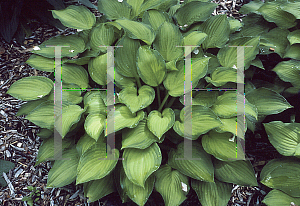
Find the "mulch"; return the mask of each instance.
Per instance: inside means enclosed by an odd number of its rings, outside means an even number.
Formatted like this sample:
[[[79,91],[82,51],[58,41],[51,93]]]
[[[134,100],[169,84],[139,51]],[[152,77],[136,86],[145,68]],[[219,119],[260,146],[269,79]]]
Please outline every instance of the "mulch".
[[[34,166],[39,147],[43,141],[36,135],[40,128],[22,117],[15,116],[18,110],[25,102],[17,100],[5,93],[14,82],[24,77],[31,76],[48,76],[50,73],[39,71],[31,67],[25,63],[30,56],[33,48],[48,39],[59,34],[70,34],[75,32],[74,28],[61,31],[48,25],[42,24],[37,21],[32,21],[29,26],[33,32],[31,37],[26,37],[22,45],[18,44],[14,39],[11,43],[7,43],[0,37],[0,144],[0,158],[15,163],[15,168],[11,170],[6,174],[8,178],[8,186],[1,188],[0,193],[0,205],[10,206],[21,205],[27,205],[26,202],[21,201],[23,196],[28,196],[31,192],[26,186],[33,186],[39,189],[41,194],[41,199],[34,205],[48,205],[52,206],[57,205],[103,205],[110,206],[122,205],[117,193],[113,193],[94,203],[87,203],[87,199],[84,197],[82,188],[73,184],[60,188],[46,188],[47,178],[47,174],[51,167],[50,162],[42,163],[35,167]],[[248,139],[252,142],[250,146],[246,144],[246,151],[248,156],[253,158],[252,163],[258,177],[263,166],[271,159],[278,156],[275,149],[270,145],[265,134],[256,133],[252,134],[247,132]],[[242,187],[234,185],[228,206],[250,206],[262,205],[261,201],[269,190],[260,184],[259,187]],[[220,5],[213,14],[226,14],[239,19],[244,16],[237,12],[240,7],[245,3],[240,0],[232,1],[214,1]],[[182,205],[186,206],[191,205],[201,205],[194,191],[191,191]],[[146,205],[163,205],[163,201],[161,197],[157,192],[153,192]],[[135,205],[130,202],[123,205]],[[252,141],[256,139],[259,141]],[[265,154],[260,153],[265,152]]]

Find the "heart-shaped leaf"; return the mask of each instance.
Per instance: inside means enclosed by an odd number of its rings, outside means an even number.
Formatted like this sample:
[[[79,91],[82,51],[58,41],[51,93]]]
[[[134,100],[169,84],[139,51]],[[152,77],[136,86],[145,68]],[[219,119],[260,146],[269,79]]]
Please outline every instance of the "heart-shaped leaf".
[[[115,83],[119,88],[124,89],[126,87],[132,87],[136,86],[135,81],[136,83],[136,79],[132,78],[126,77],[122,75],[116,71],[115,72]]]
[[[192,178],[191,185],[192,187],[195,191],[201,204],[207,206],[226,206],[231,196],[231,192],[233,185],[228,183],[221,182],[217,180],[214,181],[216,182],[206,182],[193,179]]]
[[[129,19],[131,16],[132,7],[125,1],[119,2],[121,1],[115,0],[99,0],[98,3],[98,8],[99,12],[103,13],[108,19],[113,20],[118,19],[124,17]]]
[[[243,26],[243,25],[239,20],[232,17],[229,17],[228,19],[230,26],[230,33],[233,33],[237,31],[240,31]]]
[[[229,132],[232,134],[237,136],[237,134],[244,134],[240,138],[244,139],[245,130],[247,129],[247,121],[244,122],[244,119],[241,120],[240,118],[233,117],[231,118],[220,118],[222,125],[217,128],[215,128],[216,131],[220,133]]]
[[[41,104],[45,102],[46,100],[46,98],[43,98],[41,99],[29,101],[21,106],[16,115],[16,116],[27,115],[31,112],[37,107]]]
[[[133,183],[141,187],[145,188],[145,182],[148,177],[154,172],[158,169],[161,164],[162,159],[162,155],[159,147],[156,142],[152,144],[152,145],[145,149],[126,148],[124,151],[123,156],[124,160],[122,161],[125,173],[129,180]]]
[[[97,84],[102,85],[107,85],[107,53],[94,58],[91,58],[88,65],[88,70],[91,77]]]
[[[86,151],[91,147],[96,144],[96,141],[86,133],[78,140],[78,142],[76,144],[76,148],[80,156],[86,152],[84,151]],[[100,138],[103,137],[104,140],[104,134],[102,134]]]
[[[299,9],[300,3],[297,1],[293,1],[295,2],[288,2],[284,3],[281,5],[280,6],[281,9],[289,13],[293,14],[296,18],[296,19],[300,19],[300,13],[298,7]]]
[[[222,86],[227,83],[230,82],[240,82],[244,79],[241,79],[241,76],[238,76],[237,75],[237,69],[233,68],[219,67],[216,69],[215,69],[211,75],[211,77],[205,77],[205,79],[208,83],[212,83],[214,86],[218,87]],[[240,80],[237,80],[237,76],[239,79]]]
[[[137,70],[139,75],[144,82],[149,85],[155,87],[161,84],[162,82],[165,78],[167,72],[166,70],[166,66],[165,62],[163,58],[158,51],[151,49],[147,46],[143,46],[138,49],[137,63]]]
[[[300,51],[300,44],[298,43],[296,44],[294,44],[288,47],[287,46],[287,50],[284,56],[284,58],[290,58],[298,60],[300,60],[300,54],[299,49]]]
[[[150,105],[153,101],[155,97],[155,92],[153,88],[146,85],[143,86],[138,89],[138,97],[137,94],[137,89],[134,87],[129,87],[125,88],[120,92],[118,97],[121,103],[123,103],[129,108],[132,113],[134,113]]]
[[[48,95],[51,91],[53,87],[53,83],[52,80],[42,76],[32,76],[30,77],[26,77],[21,79],[17,81],[12,84],[7,92],[7,93],[16,98],[24,101],[40,99],[44,96]]]
[[[248,14],[253,12],[254,13],[258,13],[258,14],[260,13],[256,11],[264,4],[264,2],[258,1],[252,1],[242,6],[239,11],[242,14]]]
[[[270,206],[277,206],[288,205],[292,205],[293,202],[294,204],[294,206],[299,205],[300,205],[300,198],[295,198],[290,196],[283,192],[279,190],[273,189],[266,195],[262,202],[267,205]]]
[[[271,188],[278,189],[293,197],[300,197],[300,190],[299,186],[300,182],[299,178],[300,166],[300,160],[297,158],[293,158],[289,157],[291,158],[274,159],[270,161],[266,164],[262,170],[260,175],[261,183]]]
[[[145,12],[142,19],[143,21],[143,23],[145,23],[149,25],[156,31],[162,23],[166,22],[170,22],[170,18],[168,14],[164,12],[156,10],[149,10]]]
[[[152,132],[148,129],[147,124],[147,120],[146,118],[139,122],[139,123],[135,128],[131,129],[126,129],[122,134],[122,149],[127,148],[131,148],[144,149],[148,148],[151,144],[158,141],[158,140]]]
[[[287,37],[291,45],[296,43],[300,43],[300,29],[299,29],[297,30],[296,30],[292,32],[289,33]]]
[[[217,99],[218,95],[218,91],[197,91],[193,93],[192,105],[201,105],[206,107],[210,107],[214,104]],[[184,95],[180,97],[180,101],[184,106],[184,96],[186,95]],[[195,93],[195,95],[193,94]]]
[[[165,12],[173,5],[175,5],[179,2],[176,0],[146,0],[141,7],[141,12],[146,11],[151,9],[156,10],[160,10]]]
[[[55,67],[54,66],[54,59],[52,59],[41,56],[34,54],[32,54],[28,60],[26,62],[27,64],[36,69],[42,71],[50,72],[54,72]]]
[[[176,121],[173,127],[174,131],[179,134],[179,135],[188,139],[196,140],[202,134],[206,133],[210,130],[214,128],[219,127],[222,123],[220,120],[211,109],[200,105],[196,105],[192,107],[192,125],[188,125],[190,126],[188,128],[184,128],[184,121],[185,117],[184,112],[184,108],[181,110],[180,115],[180,120],[182,121]],[[184,134],[184,129],[188,130],[192,130],[192,136],[189,136],[185,137]],[[190,119],[191,114],[187,114],[187,118]]]
[[[236,184],[242,186],[258,186],[257,180],[252,166],[250,162],[250,161],[239,160],[235,161],[228,162],[222,161],[215,159],[214,164],[215,172],[215,176],[219,181]]]
[[[70,84],[75,84],[79,86],[79,88],[87,88],[90,86],[88,85],[89,81],[88,74],[84,67],[78,65],[72,64],[63,64],[62,69],[62,79],[63,83]]]
[[[85,130],[89,136],[96,140],[97,141],[101,134],[104,130],[106,117],[104,115],[100,114],[99,114],[93,113],[95,114],[89,114],[86,118],[84,126]]]
[[[180,205],[186,198],[186,196],[190,190],[189,181],[188,177],[182,174],[178,171],[177,170],[173,170],[168,164],[166,164],[162,166],[155,172],[156,179],[155,186],[156,191],[158,191],[162,196],[166,205]]]
[[[300,158],[300,123],[284,123],[280,121],[273,121],[269,123],[263,123],[263,124],[268,135],[269,140],[270,142],[276,149],[279,153],[285,156],[299,156]]]
[[[84,104],[86,112],[90,114],[94,114],[93,113],[106,115],[106,105],[102,97],[101,93],[103,93],[103,91],[90,91],[86,93],[84,97]],[[106,92],[105,93],[106,95]]]
[[[64,26],[76,29],[86,30],[87,29],[91,29],[96,22],[96,18],[94,14],[87,8],[84,6],[79,6],[71,5],[66,8],[61,10],[52,10],[52,14],[55,19],[59,19],[60,21]]]
[[[107,48],[102,46],[111,46],[114,42],[116,39],[114,32],[114,26],[111,25],[106,23],[102,23],[94,27],[90,33],[90,45],[93,50],[97,51],[101,50],[100,51],[104,53],[107,51]]]
[[[180,171],[181,173],[190,177],[201,181],[214,182],[214,170],[210,155],[205,152],[205,151],[200,144],[194,141],[192,143],[192,148],[189,149],[192,150],[192,158],[200,158],[195,160],[191,159],[185,159],[181,160],[175,159],[178,158],[187,158],[185,157],[184,156],[184,142],[182,142],[178,145],[176,150],[172,149],[169,154],[168,157],[168,163],[171,167]]]
[[[200,46],[205,39],[206,39],[207,35],[208,34],[198,31],[192,31],[192,32],[185,36],[183,40],[184,47],[185,46]],[[192,50],[193,51],[196,47],[192,47],[191,51]]]
[[[175,121],[175,115],[174,111],[170,108],[165,108],[162,113],[156,110],[151,111],[148,117],[147,125],[150,131],[157,136],[160,140],[163,135],[164,134],[174,125]]]

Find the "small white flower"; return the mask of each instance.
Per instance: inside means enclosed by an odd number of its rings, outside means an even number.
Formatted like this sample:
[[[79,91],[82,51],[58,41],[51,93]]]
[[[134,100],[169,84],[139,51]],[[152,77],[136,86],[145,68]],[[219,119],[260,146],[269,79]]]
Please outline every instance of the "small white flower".
[[[185,183],[181,182],[182,190],[185,192],[189,191],[187,189],[187,185]]]
[[[75,50],[70,50],[68,51],[73,53],[74,51]]]
[[[34,46],[33,49],[34,50],[41,50],[38,46]]]

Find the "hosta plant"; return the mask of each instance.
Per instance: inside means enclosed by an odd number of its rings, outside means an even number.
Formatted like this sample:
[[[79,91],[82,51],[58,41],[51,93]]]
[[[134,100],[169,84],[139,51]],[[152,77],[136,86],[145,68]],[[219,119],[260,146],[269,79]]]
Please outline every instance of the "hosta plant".
[[[278,20],[283,14],[273,15],[268,7],[276,3],[264,3],[267,7],[258,9],[259,2],[253,3],[243,8],[244,12],[253,12],[241,22],[225,15],[211,16],[218,4],[202,1],[186,1],[182,3],[176,0],[144,0],[138,1],[98,0],[98,9],[103,15],[97,18],[84,6],[70,6],[63,10],[52,10],[53,17],[59,19],[65,26],[76,29],[79,33],[66,36],[56,36],[41,44],[26,63],[41,71],[54,72],[55,55],[54,48],[46,45],[70,46],[61,48],[62,74],[62,132],[62,160],[55,160],[48,176],[47,187],[61,187],[73,183],[83,186],[84,194],[91,203],[115,191],[118,192],[123,202],[132,201],[139,205],[144,205],[154,189],[160,193],[166,205],[180,205],[190,190],[195,190],[203,206],[226,205],[231,195],[232,185],[253,186],[258,185],[251,163],[245,156],[241,145],[236,143],[238,130],[243,133],[248,128],[254,132],[257,126],[267,115],[276,114],[292,107],[280,93],[289,89],[288,94],[295,93],[299,87],[297,79],[292,73],[297,73],[299,62],[295,53],[297,45],[297,36],[296,19],[289,18],[288,24]],[[38,135],[45,140],[39,150],[36,165],[54,157],[54,83],[54,74],[47,77],[36,76],[23,78],[12,85],[7,93],[26,102],[17,113],[42,128]],[[260,57],[274,51],[282,57],[295,58],[274,69],[281,79],[279,85],[265,82],[250,82],[256,69],[264,70]],[[185,62],[187,55],[192,57],[192,123],[188,129],[192,128],[190,136],[185,136],[185,88],[190,80],[185,79]],[[244,62],[246,71],[245,95],[235,92],[237,80],[237,49],[229,46],[246,46],[253,46],[244,48],[245,54]],[[114,109],[107,109],[107,60],[112,58],[111,48],[106,46],[114,46],[114,72],[115,94]],[[114,116],[115,148],[105,142],[109,133],[106,129],[110,118]],[[237,119],[237,99],[244,99],[240,106],[244,107],[246,123]],[[192,140],[191,150],[193,159],[177,159],[185,156],[185,138]],[[182,46],[191,46],[192,53],[188,53]],[[108,159],[107,154],[113,152],[115,158]],[[295,68],[291,70],[286,65],[294,64]],[[292,82],[287,87],[283,81]]]

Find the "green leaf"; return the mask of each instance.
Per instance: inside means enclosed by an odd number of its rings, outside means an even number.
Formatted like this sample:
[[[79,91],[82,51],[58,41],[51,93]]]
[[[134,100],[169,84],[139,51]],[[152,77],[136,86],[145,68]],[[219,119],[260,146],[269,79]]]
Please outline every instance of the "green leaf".
[[[0,186],[5,187],[7,185],[6,181],[2,178],[2,174],[8,172],[15,167],[15,164],[9,161],[1,160],[0,158],[0,175],[1,173],[0,178]]]
[[[155,92],[153,88],[149,86],[145,85],[139,88],[137,96],[137,88],[135,87],[129,87],[125,88],[120,92],[118,97],[121,103],[123,103],[129,108],[132,113],[134,113],[145,108],[150,105],[153,101],[155,97]]]
[[[144,2],[144,0],[127,0],[126,2],[132,7],[132,11],[131,15],[134,17],[138,16],[139,15],[141,11],[141,7]]]
[[[79,140],[76,144],[76,148],[80,156],[86,152],[89,148],[96,144],[96,141],[86,133],[79,139]],[[104,134],[100,135],[103,137],[104,140]]]
[[[251,116],[256,119],[257,119],[258,113],[257,109],[254,104],[252,104],[248,102],[248,97],[246,100],[243,95],[234,91],[225,91],[224,94],[219,96],[213,106],[211,107],[212,111],[220,117],[225,118],[236,117],[237,115],[237,106],[241,107],[239,108],[244,108],[245,113],[247,116]],[[239,101],[239,104],[237,104],[237,101]]]
[[[16,116],[27,115],[31,112],[37,107],[41,104],[45,102],[47,100],[44,98],[40,99],[31,101],[29,101],[21,106],[16,115]]]
[[[53,136],[53,131],[47,129],[41,128],[37,134],[35,134],[43,139],[47,139],[52,136]]]
[[[173,127],[174,131],[179,134],[179,135],[188,139],[194,140],[198,139],[199,135],[207,133],[210,130],[214,128],[218,127],[222,124],[220,120],[213,111],[209,108],[200,105],[196,105],[192,107],[192,124],[188,128],[184,128],[184,112],[185,114],[184,108],[181,110],[180,115],[180,120],[182,121],[176,121]],[[189,130],[193,129],[192,130],[192,136],[189,136],[185,137],[184,134],[184,129]],[[188,115],[188,118],[190,118],[190,115]]]
[[[51,157],[53,160],[54,156],[54,138],[48,138],[50,139],[43,140],[43,142],[39,149],[38,154],[36,160],[36,162],[34,166],[36,166],[42,162],[49,160]],[[66,138],[62,140],[62,150],[64,150],[72,145],[73,145],[74,140]]]
[[[213,16],[208,19],[202,24],[200,26],[198,30],[200,30],[208,35],[206,39],[205,39],[203,43],[203,47],[205,50],[209,48],[216,48],[214,47],[220,48],[225,45],[225,44],[229,39],[230,29],[230,25],[226,15],[215,15],[217,16]]]
[[[294,15],[295,18],[296,16],[296,19],[300,19],[300,13],[299,9],[300,5],[300,2],[294,1],[296,2],[287,2],[281,5],[280,4],[280,8],[288,13],[290,13]]]
[[[108,18],[106,19],[113,20],[118,19],[124,17],[129,19],[131,16],[132,7],[126,2],[125,1],[121,2],[120,2],[117,0],[99,0],[98,3],[98,8],[99,12],[103,13]]]
[[[183,56],[185,50],[181,47],[176,47],[182,45],[183,39],[182,35],[178,27],[177,28],[174,24],[167,22],[163,22],[157,30],[157,34],[155,39],[153,43],[153,47],[161,54],[166,61],[171,61]]]
[[[90,86],[88,85],[89,81],[88,74],[84,67],[78,65],[72,64],[63,64],[62,67],[62,79],[63,83],[70,84],[75,84],[79,86],[79,88],[87,88]]]
[[[137,126],[140,121],[144,119],[145,115],[145,113],[144,111],[140,111],[136,113],[132,113],[126,106],[120,106],[115,108],[115,112],[112,111],[108,113],[108,118],[113,119],[111,116],[114,115],[114,126],[115,132],[116,132],[126,127],[131,128],[133,128]],[[107,122],[107,124],[113,123],[111,122]]]
[[[265,115],[277,114],[282,112],[287,109],[294,107],[290,105],[285,98],[278,93],[272,90],[262,87],[261,88],[255,89],[251,91],[246,94],[246,98],[249,102],[257,107],[258,115]]]
[[[230,33],[233,33],[237,31],[240,31],[243,26],[243,25],[239,20],[232,17],[229,17],[228,20],[230,27]]]
[[[253,61],[252,59],[251,65],[252,65],[261,69],[265,70],[264,65],[263,67],[262,61],[258,58],[260,57],[256,57]]]
[[[72,148],[63,152],[62,158],[66,158],[67,159],[60,160],[56,160],[53,166],[50,170],[48,174],[47,184],[47,188],[53,188],[62,187],[67,185],[73,182],[76,178],[76,173],[77,175],[76,169],[78,165],[79,160],[79,156],[76,149]]]
[[[300,123],[284,123],[280,121],[273,121],[269,123],[263,123],[263,124],[268,135],[269,140],[270,142],[276,149],[279,153],[285,156],[299,156],[300,158]]]
[[[139,22],[133,21],[123,18],[124,19],[119,19],[115,21],[117,23],[124,29],[128,36],[129,37],[133,39],[139,39],[145,42],[146,44],[151,45],[155,38],[155,34],[153,30],[149,25]]]
[[[294,205],[300,205],[300,198],[295,198],[290,196],[283,192],[279,190],[273,189],[275,190],[272,190],[266,195],[262,201],[265,204],[269,206],[276,206],[289,205],[293,205],[291,204],[293,201]]]
[[[266,164],[262,170],[260,175],[261,183],[269,187],[274,189],[278,189],[293,197],[300,197],[300,190],[299,186],[300,182],[299,176],[300,168],[300,163],[299,159],[295,158],[285,158],[281,159],[274,159],[270,161]]]
[[[252,166],[250,162],[250,161],[239,160],[230,162],[221,161],[216,159],[214,162],[215,173],[215,177],[220,181],[230,183],[236,184],[242,186],[258,186],[257,180]]]
[[[105,126],[105,122],[106,118],[104,115],[100,114],[92,113],[94,114],[89,114],[86,118],[84,126],[85,130],[89,136],[96,140],[96,142],[99,138],[101,134],[104,130]]]
[[[93,180],[89,182],[83,184],[85,198],[86,197],[88,198],[88,202],[94,202],[109,194],[114,192],[115,191],[114,186],[114,182],[112,173],[108,175],[101,179]]]
[[[151,9],[164,11],[164,12],[168,10],[171,6],[178,4],[178,1],[176,0],[146,0],[141,7],[141,12],[146,11]]]
[[[141,149],[129,148],[124,149],[123,158],[125,159],[121,162],[123,163],[124,170],[128,179],[133,183],[141,187],[145,188],[145,183],[147,178],[154,172],[158,169],[161,164],[162,159],[162,155],[159,147],[156,142],[152,144],[152,145],[145,149]]]
[[[218,91],[197,91],[195,95],[194,94],[191,96],[194,96],[192,100],[192,105],[201,105],[206,107],[210,107],[214,104],[217,99],[218,95]],[[184,106],[184,95],[182,96],[180,96],[180,101]]]
[[[254,13],[258,13],[258,14],[260,13],[256,11],[259,9],[263,4],[264,6],[264,2],[260,1],[252,1],[250,2],[246,4],[245,4],[240,8],[239,13],[244,14],[248,14],[253,12]]]
[[[193,24],[195,22],[204,21],[211,16],[211,15],[216,8],[217,6],[218,5],[214,3],[195,1],[193,1],[186,4],[180,8],[176,11],[175,15],[174,15],[177,21],[180,26],[189,25]]]
[[[123,47],[116,48],[115,51],[116,71],[120,73],[122,75],[126,77],[133,77],[138,78],[136,61],[137,57],[138,50],[140,46],[139,40],[135,40],[130,38],[125,35],[124,35],[122,39],[119,41],[118,46],[122,46]]]
[[[147,46],[143,46],[138,49],[137,63],[137,70],[139,75],[144,82],[149,85],[155,87],[161,84],[164,79],[166,76],[166,66],[165,62],[163,58],[158,51],[151,49]]]
[[[42,98],[44,96],[48,95],[51,91],[53,87],[53,83],[52,80],[42,76],[32,76],[30,77],[25,77],[17,81],[12,84],[7,92],[7,94],[8,94],[20,100],[26,101],[30,100],[34,100]]]
[[[96,144],[92,146],[81,155],[77,170],[77,174],[76,185],[87,182],[93,180],[101,179],[109,174],[115,167],[117,163],[119,156],[119,152],[117,149],[111,150],[110,146],[106,145],[105,141]],[[111,153],[115,155],[114,159],[104,159],[107,158],[107,153]]]
[[[160,139],[163,135],[164,134],[174,125],[175,121],[175,115],[174,111],[170,108],[166,108],[162,113],[156,110],[152,110],[148,116],[147,126],[152,133]]]
[[[258,46],[259,42],[259,37],[240,37],[242,38],[237,38],[233,40],[228,43],[229,46],[254,46],[252,47],[245,47],[244,50],[244,56],[245,54],[244,63],[246,68],[250,66],[251,61],[255,59],[256,56],[259,52]],[[224,67],[233,68],[231,67],[237,66],[237,48],[235,47],[224,47],[219,50],[217,57],[221,65]]]
[[[184,46],[200,46],[207,37],[207,34],[199,31],[192,31],[192,32],[188,34],[188,35],[184,37],[183,42]],[[193,51],[196,47],[192,47],[191,51],[192,50]]]
[[[149,10],[145,12],[142,19],[144,23],[149,25],[156,31],[162,23],[167,22],[171,22],[170,17],[167,13],[161,11],[155,10]]]
[[[88,114],[93,114],[93,113],[106,115],[106,104],[103,99],[101,93],[104,93],[106,96],[106,92],[100,91],[90,91],[86,93],[84,97],[84,103],[85,109]]]
[[[292,32],[289,33],[287,37],[291,45],[296,43],[300,43],[300,29],[299,29],[297,30],[296,30]]]
[[[222,125],[217,128],[215,128],[216,131],[220,133],[229,132],[233,134],[234,135],[240,134],[244,134],[247,129],[247,121],[244,122],[244,118],[241,122],[241,120],[236,118],[237,117],[234,117],[230,118],[220,118],[221,122],[222,120]],[[240,138],[244,139],[244,135],[240,137]]]
[[[288,60],[290,61],[283,61],[277,64],[272,70],[273,71],[275,71],[281,80],[292,83],[295,87],[300,87],[300,61],[292,60]]]
[[[50,72],[54,72],[55,67],[54,60],[55,59],[52,59],[41,56],[34,54],[32,54],[28,60],[26,62],[27,64],[36,69],[42,71]]]
[[[208,83],[212,83],[214,86],[218,87],[222,86],[227,83],[230,82],[237,82],[237,77],[241,77],[239,76],[237,76],[237,69],[231,68],[221,67],[219,67],[213,71],[211,75],[211,77],[205,77],[205,79]],[[243,79],[239,79],[239,82],[243,81],[241,80]]]
[[[221,182],[217,180],[214,181],[216,182],[205,182],[197,180],[192,179],[191,184],[192,188],[196,191],[198,198],[201,204],[207,206],[226,206],[231,196],[231,192],[233,185],[228,183]]]
[[[61,10],[52,10],[52,14],[55,19],[59,19],[62,24],[67,27],[69,27],[75,29],[80,29],[82,30],[91,29],[96,22],[96,18],[94,14],[88,9],[84,6],[79,6],[71,5],[66,8]]]
[[[107,53],[94,58],[91,58],[88,65],[88,70],[91,77],[97,84],[102,85],[107,85],[107,54]]]
[[[197,180],[209,182],[214,182],[214,168],[211,160],[211,156],[205,152],[205,151],[200,144],[196,142],[192,142],[192,158],[200,158],[199,160],[187,159],[179,160],[175,158],[187,158],[185,157],[184,156],[184,142],[181,142],[178,146],[176,150],[172,149],[169,154],[168,157],[168,163],[172,168],[176,169],[183,174]]]
[[[300,44],[294,44],[290,46],[287,49],[286,54],[285,52],[284,58],[290,58],[298,60],[300,60]]]
[[[243,149],[239,143],[238,148],[235,140],[235,135],[234,137],[231,133],[225,132],[227,133],[219,133],[215,131],[211,130],[208,134],[204,135],[201,140],[202,141],[202,145],[205,151],[210,154],[214,156],[216,158],[222,161],[235,161],[237,156],[241,157],[240,156],[244,155],[243,150]]]
[[[156,179],[155,186],[156,191],[158,191],[162,196],[164,200],[166,206],[175,205],[180,205],[186,198],[186,196],[190,190],[189,181],[188,177],[182,174],[178,171],[177,170],[173,170],[168,164],[166,164],[162,166],[155,172]]]
[[[72,57],[76,56],[84,51],[85,51],[85,43],[84,39],[75,34],[74,35],[70,35],[66,36],[62,35],[50,38],[49,40],[43,42],[38,48],[40,50],[36,50],[32,51],[33,53],[49,58],[54,58],[55,56],[54,47],[47,47],[47,45],[64,46],[62,47],[61,48],[61,57]]]
[[[123,89],[127,87],[133,87],[137,84],[135,84],[136,80],[134,78],[126,77],[122,75],[116,71],[115,72],[115,84],[121,89]]]
[[[149,147],[152,143],[157,142],[158,140],[152,132],[148,129],[147,124],[147,118],[144,118],[143,120],[139,122],[139,123],[135,128],[131,129],[125,129],[123,133],[122,131],[122,149],[129,148],[145,149]]]
[[[101,50],[100,51],[104,53],[107,51],[107,48],[102,46],[110,46],[114,43],[116,39],[114,31],[114,26],[111,25],[106,23],[102,23],[93,28],[93,29],[90,33],[90,45],[93,50],[97,51]]]
[[[283,4],[280,2],[273,1],[271,2],[267,2],[262,5],[257,11],[261,13],[261,14],[266,20],[270,22],[274,22],[278,27],[285,28],[290,28],[295,26],[296,24],[295,20],[296,20],[295,16],[292,14],[281,9],[280,6]]]
[[[196,88],[198,84],[199,80],[205,76],[208,70],[208,67],[209,61],[211,57],[204,57],[202,58],[194,58],[192,61],[192,66],[191,64],[192,70],[192,88]]]

